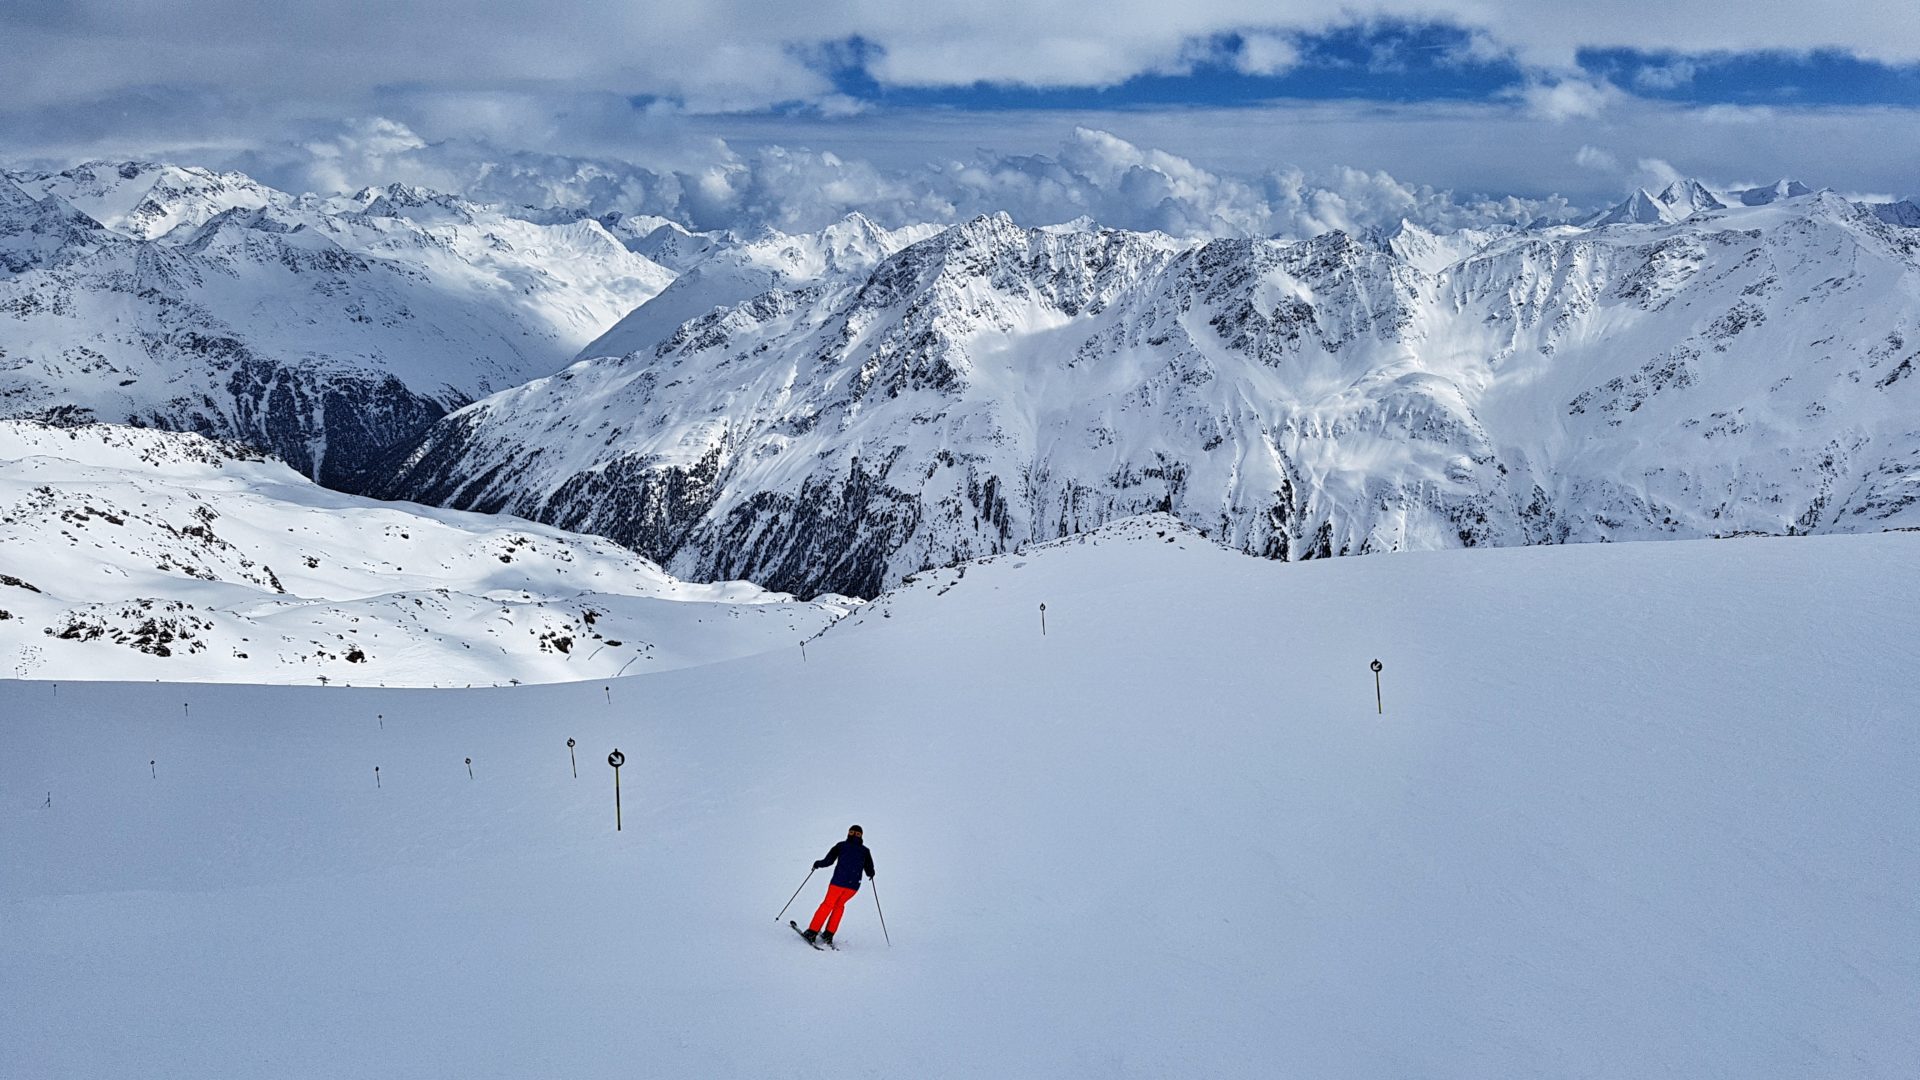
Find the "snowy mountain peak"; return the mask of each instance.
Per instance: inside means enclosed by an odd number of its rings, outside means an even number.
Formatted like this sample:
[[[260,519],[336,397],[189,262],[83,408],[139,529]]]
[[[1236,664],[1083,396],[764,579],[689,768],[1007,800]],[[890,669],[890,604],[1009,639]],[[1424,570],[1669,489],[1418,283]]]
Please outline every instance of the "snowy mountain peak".
[[[1813,193],[1813,189],[1797,180],[1784,178],[1771,185],[1751,188],[1730,192],[1730,196],[1741,204],[1750,206],[1765,205],[1786,199],[1802,197]]]
[[[1671,220],[1671,212],[1666,206],[1643,188],[1637,188],[1626,200],[1583,222],[1584,227],[1595,228],[1624,224],[1660,224]]]
[[[1655,199],[1669,210],[1675,220],[1683,219],[1697,212],[1724,209],[1726,205],[1699,181],[1691,178],[1685,178],[1671,182]]]
[[[1913,200],[1904,200],[1891,203],[1870,204],[1867,209],[1870,214],[1882,222],[1904,228],[1920,228],[1920,204]]]
[[[157,240],[182,229],[192,230],[226,209],[237,207],[255,208],[292,202],[289,197],[260,184],[241,173],[212,171],[201,167],[141,162],[113,162],[95,161],[57,173],[32,177],[25,186],[44,195],[56,195],[108,228],[136,239]]]
[[[379,195],[367,204],[362,212],[369,217],[405,218],[423,224],[474,224],[480,208],[457,197],[414,185],[395,183],[383,189]]]
[[[69,259],[78,258],[119,239],[118,235],[55,195],[36,195],[33,190],[0,175],[0,270],[16,276],[34,268],[57,265]],[[27,318],[36,306],[26,306],[16,310],[16,318]],[[0,378],[0,393],[4,393],[5,381]],[[0,296],[7,286],[0,283]],[[4,338],[0,338],[0,349],[4,349]]]
[[[36,205],[38,201],[34,195],[21,187],[5,174],[0,172],[0,210],[11,210],[19,212]]]
[[[788,591],[872,595],[921,568],[1089,530],[1120,516],[1165,510],[1242,551],[1289,559],[1423,547],[1904,527],[1918,512],[1908,415],[1920,334],[1909,298],[1920,283],[1920,253],[1863,210],[1832,195],[1666,220],[1672,209],[1643,190],[1618,215],[1663,229],[1564,229],[1463,238],[1449,251],[1422,229],[1385,242],[1334,231],[1307,241],[1217,240],[1196,247],[1148,233],[1023,230],[1005,217],[979,217],[893,254],[864,274],[782,283],[674,325],[658,299],[632,316],[634,346],[448,416],[385,492],[425,501],[516,512],[620,539],[689,577],[745,576]],[[690,288],[713,264],[702,264],[661,295]],[[1682,186],[1668,193],[1684,207],[1699,193]]]
[[[751,239],[689,233],[669,221],[629,248],[638,251],[652,251],[669,264],[684,266],[680,275],[655,298],[635,309],[579,352],[578,357],[623,356],[650,351],[673,336],[682,324],[774,289],[793,290],[826,281],[862,276],[887,257],[942,230],[937,226],[908,226],[894,231],[882,228],[863,215],[853,214],[816,233],[790,234],[764,229]]]
[[[356,489],[374,466],[451,408],[562,367],[580,346],[666,286],[673,273],[632,252],[589,219],[542,225],[416,187],[394,184],[365,200],[287,196],[235,174],[129,162],[9,180],[0,191],[0,309],[14,316],[1,322],[0,415],[118,422],[203,431],[245,440],[334,485]],[[66,203],[67,195],[83,199],[119,231]]]
[[[1631,224],[1635,225],[1668,224],[1683,221],[1695,214],[1726,209],[1727,204],[1699,181],[1691,178],[1683,178],[1670,183],[1657,195],[1651,194],[1644,188],[1638,188],[1625,200],[1582,223],[1587,228],[1598,228],[1613,225]]]

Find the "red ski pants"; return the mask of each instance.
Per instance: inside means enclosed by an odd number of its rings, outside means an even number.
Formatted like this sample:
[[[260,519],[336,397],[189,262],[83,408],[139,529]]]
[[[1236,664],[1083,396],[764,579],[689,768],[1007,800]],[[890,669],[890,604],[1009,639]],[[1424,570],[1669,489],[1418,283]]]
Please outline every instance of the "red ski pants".
[[[857,890],[830,884],[825,898],[812,917],[810,929],[817,932],[822,929],[823,923],[828,933],[837,933],[844,911],[845,904],[857,894]]]

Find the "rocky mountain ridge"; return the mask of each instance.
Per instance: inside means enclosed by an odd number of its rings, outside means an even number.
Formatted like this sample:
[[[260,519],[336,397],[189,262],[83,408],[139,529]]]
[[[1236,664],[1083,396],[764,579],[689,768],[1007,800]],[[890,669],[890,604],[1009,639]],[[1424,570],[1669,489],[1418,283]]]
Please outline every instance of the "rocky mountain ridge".
[[[130,163],[89,165],[53,175],[0,174],[0,415],[68,422],[101,421],[192,431],[244,441],[333,486],[356,491],[393,455],[409,448],[432,421],[471,400],[555,370],[600,331],[671,282],[673,273],[632,252],[592,220],[545,224],[404,186],[327,199],[276,192],[235,174]]]
[[[680,324],[651,346],[593,359],[477,403],[440,421],[382,492],[449,505],[510,512],[620,540],[690,577],[746,577],[786,591],[874,594],[916,571],[1067,535],[1140,512],[1167,511],[1233,548],[1284,559],[1433,547],[1900,528],[1920,526],[1920,405],[1911,374],[1920,354],[1920,234],[1830,193],[1798,194],[1785,182],[1771,199],[1721,199],[1698,184],[1663,191],[1661,220],[1438,239],[1409,225],[1390,238],[1333,233],[1302,242],[1226,239],[1197,244],[1104,229],[1021,229],[1004,216],[977,219],[896,251],[864,273],[775,288]]]

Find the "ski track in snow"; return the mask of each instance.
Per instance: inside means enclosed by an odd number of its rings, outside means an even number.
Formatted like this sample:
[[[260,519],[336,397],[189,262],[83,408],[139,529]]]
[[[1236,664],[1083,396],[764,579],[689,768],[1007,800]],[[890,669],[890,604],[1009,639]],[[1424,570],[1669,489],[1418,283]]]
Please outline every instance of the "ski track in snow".
[[[0,1072],[17,1077],[708,1076],[1910,1077],[1920,1072],[1920,826],[1912,620],[1920,537],[1902,534],[1421,553],[1289,565],[1226,553],[1162,517],[916,579],[796,650],[603,683],[446,691],[0,682]],[[773,915],[821,852],[855,820],[866,828],[894,946],[881,942],[871,887],[850,903],[839,954],[811,952],[781,923],[809,915],[826,884],[818,873],[780,921]],[[625,830],[615,833],[608,751],[620,747]],[[1385,716],[1376,715],[1369,659],[1382,658]],[[566,738],[579,739],[580,779],[569,775]]]

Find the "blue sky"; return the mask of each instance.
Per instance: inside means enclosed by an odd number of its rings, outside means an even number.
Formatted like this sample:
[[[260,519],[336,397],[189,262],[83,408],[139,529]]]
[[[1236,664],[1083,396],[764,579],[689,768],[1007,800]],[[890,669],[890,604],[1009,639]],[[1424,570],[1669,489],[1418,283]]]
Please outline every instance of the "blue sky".
[[[1490,100],[1517,92],[1538,77],[1511,52],[1487,51],[1473,32],[1453,23],[1384,21],[1309,32],[1276,33],[1293,55],[1280,72],[1248,71],[1249,33],[1231,31],[1186,44],[1190,58],[1172,71],[1142,73],[1110,85],[1032,85],[982,82],[937,86],[888,85],[871,70],[885,48],[859,37],[794,50],[800,60],[829,78],[834,91],[866,106],[898,109],[941,108],[972,111],[1031,109],[1130,109],[1249,106],[1284,100],[1341,100],[1395,102]],[[1577,51],[1573,74],[1627,88],[1641,97],[1689,105],[1888,105],[1920,108],[1920,63],[1897,63],[1859,57],[1837,49],[1688,53],[1617,48],[1583,48]],[[775,108],[805,107],[798,101]]]

